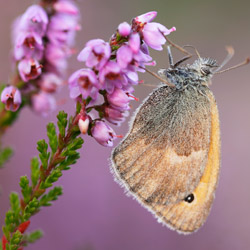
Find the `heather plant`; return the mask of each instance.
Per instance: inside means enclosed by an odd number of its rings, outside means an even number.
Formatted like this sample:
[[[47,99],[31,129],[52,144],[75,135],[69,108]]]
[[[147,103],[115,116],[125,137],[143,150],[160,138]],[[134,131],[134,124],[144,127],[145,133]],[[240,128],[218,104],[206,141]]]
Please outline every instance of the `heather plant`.
[[[53,94],[67,81],[67,61],[74,51],[73,47],[74,45],[76,31],[80,29],[79,20],[80,17],[78,8],[73,1],[49,1],[41,0],[39,5],[32,5],[21,15],[13,22],[12,33],[12,39],[13,49],[12,54],[13,74],[10,78],[9,82],[1,85],[0,126],[0,137],[15,120],[23,107],[29,105],[33,111],[42,116],[46,116],[54,110],[56,106],[56,101]],[[9,157],[11,148],[1,148],[0,144],[0,168]]]
[[[61,110],[57,116],[57,126],[51,122],[47,126],[47,140],[41,140],[37,142],[38,157],[32,158],[30,165],[30,175],[22,176],[19,183],[21,191],[21,196],[14,192],[10,194],[10,209],[6,212],[1,249],[22,249],[30,243],[34,242],[42,236],[42,232],[38,230],[27,233],[33,215],[37,214],[45,206],[50,206],[62,193],[62,187],[55,185],[63,173],[76,163],[80,156],[79,150],[84,143],[83,136],[91,136],[101,145],[107,147],[113,147],[113,140],[119,137],[111,126],[114,125],[119,126],[129,114],[131,100],[138,100],[133,94],[135,85],[141,84],[137,72],[145,72],[148,65],[153,67],[156,63],[149,54],[149,47],[156,50],[161,50],[166,41],[165,37],[175,30],[175,28],[168,29],[161,24],[152,21],[158,13],[152,11],[134,18],[131,24],[124,22],[118,25],[117,29],[108,42],[101,39],[94,39],[87,42],[77,58],[81,62],[85,63],[85,67],[78,70],[71,75],[67,81],[70,98],[75,99],[75,114],[71,116]],[[66,78],[67,60],[73,51],[75,32],[80,29],[79,22],[79,12],[75,3],[70,0],[42,0],[39,5],[34,5],[28,8],[24,14],[17,18],[13,25],[13,60],[15,67],[15,74],[9,83],[1,87],[0,133],[3,134],[7,129],[14,122],[22,107],[29,105],[38,114],[45,116],[56,108],[53,94],[64,83]],[[0,166],[11,156],[12,152],[10,148],[1,149],[0,160]]]

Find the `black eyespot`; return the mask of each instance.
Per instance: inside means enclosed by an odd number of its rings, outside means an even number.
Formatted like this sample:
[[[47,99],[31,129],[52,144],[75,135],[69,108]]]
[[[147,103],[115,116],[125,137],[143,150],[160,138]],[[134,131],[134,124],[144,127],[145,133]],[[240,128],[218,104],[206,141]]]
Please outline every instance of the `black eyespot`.
[[[189,195],[183,200],[189,203],[192,203],[194,199],[194,195],[192,194]]]

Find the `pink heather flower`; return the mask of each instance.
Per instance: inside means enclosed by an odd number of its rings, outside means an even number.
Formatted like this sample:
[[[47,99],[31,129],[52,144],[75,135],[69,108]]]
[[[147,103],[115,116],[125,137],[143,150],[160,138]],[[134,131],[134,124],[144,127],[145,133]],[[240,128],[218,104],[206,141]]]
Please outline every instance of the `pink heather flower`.
[[[152,57],[145,53],[144,54],[145,48],[141,46],[141,49],[137,52],[139,53],[134,54],[134,62],[136,67],[140,66],[144,67],[144,66],[149,64],[150,65],[152,61]],[[135,70],[141,71],[143,71],[139,68],[138,68]]]
[[[20,76],[24,82],[28,82],[30,80],[35,79],[42,73],[41,66],[37,60],[29,59],[24,59],[20,61],[18,65],[18,69]]]
[[[135,91],[133,86],[129,85],[127,85],[122,88],[125,93],[129,96],[131,96],[129,95]],[[134,99],[133,97],[132,99]]]
[[[47,29],[48,19],[47,13],[45,11],[41,6],[37,5],[31,5],[26,11],[20,18],[18,23],[18,27],[19,29],[31,32],[35,32],[41,36],[43,36],[45,33]]]
[[[143,23],[141,24],[147,23],[151,21],[157,16],[157,12],[156,11],[153,11],[146,13],[136,17],[134,20],[136,23]]]
[[[162,50],[162,45],[165,44],[166,40],[164,36],[162,34],[167,35],[176,30],[175,27],[174,27],[169,30],[164,26],[162,24],[156,23],[147,23],[142,31],[143,35],[143,39],[148,46],[156,50]]]
[[[56,11],[57,12],[73,15],[77,16],[79,15],[79,11],[77,6],[72,1],[68,0],[60,0],[62,1],[57,1],[53,6]]]
[[[34,94],[31,99],[32,103],[32,107],[34,111],[38,114],[43,116],[44,117],[48,116],[50,113],[56,109],[56,102],[54,97],[50,94],[48,94],[44,92],[39,92],[38,94]]]
[[[128,69],[125,73],[126,79],[127,77],[128,82],[134,85],[137,85],[138,83],[139,78],[137,72]],[[126,86],[125,87],[130,86],[128,85]],[[123,88],[124,90],[124,86]]]
[[[151,64],[152,59],[149,55],[149,52],[147,48],[147,46],[144,42],[141,46],[140,35],[137,33],[132,33],[129,38],[128,44],[126,44],[120,47],[117,51],[117,55],[116,55],[119,66],[123,69],[125,69],[131,71],[144,71],[138,67],[140,66],[145,67],[143,66],[150,64]],[[136,77],[138,81],[138,76],[136,76]]]
[[[1,94],[1,102],[5,104],[6,111],[7,110],[9,110],[14,112],[17,111],[20,106],[22,101],[21,97],[21,93],[20,92],[17,88],[13,86],[9,86],[4,88]]]
[[[128,82],[127,79],[121,70],[121,69],[117,63],[113,61],[110,61],[106,63],[106,65],[100,70],[99,77],[101,84],[102,82],[103,89],[104,89],[110,94],[113,92],[115,87],[118,88],[122,88],[122,87],[127,85]]]
[[[100,85],[99,80],[98,82],[95,72],[90,69],[81,69],[73,73],[69,79],[69,83],[70,97],[74,99],[81,95],[85,100],[89,95],[94,101],[96,98],[99,90],[101,86]]]
[[[113,129],[108,125],[105,122],[101,121],[96,121],[94,125],[91,130],[91,133],[92,135],[98,143],[104,146],[112,147],[113,145],[113,140],[114,140],[116,135]]]
[[[15,58],[17,61],[25,57],[27,58],[31,58],[35,59],[40,60],[42,59],[43,55],[44,48],[42,39],[37,33],[33,32],[20,32],[20,33],[15,42],[14,53]]]
[[[131,34],[131,35],[129,39],[129,45],[131,49],[134,53],[138,53],[138,52],[140,48],[141,41],[140,40],[140,35],[138,33],[135,33]]]
[[[141,50],[144,54],[149,55],[149,52],[148,45],[144,43],[141,45]]]
[[[111,49],[109,44],[100,39],[93,39],[95,40],[90,40],[86,45],[85,47],[80,53],[77,58],[79,61],[86,62],[86,66],[91,68],[94,67],[98,70],[100,70],[106,63],[110,57],[111,53]]]
[[[136,71],[144,72],[144,71],[141,67],[145,68],[145,65],[155,65],[155,64],[152,60],[152,59],[147,53],[148,53],[145,49],[143,45],[140,48],[137,53],[133,53],[133,51],[127,45],[123,45],[117,52],[117,61],[123,72],[129,81],[130,83],[134,84],[134,85],[138,83],[138,75]],[[131,52],[132,54],[132,61],[131,58]],[[145,54],[144,51],[146,52]]]
[[[110,104],[115,108],[119,110],[128,110],[130,109],[129,105],[129,101],[131,100],[129,96],[121,89],[115,88],[113,92],[111,94],[107,94],[107,99]]]
[[[119,126],[120,126],[121,123],[124,122],[125,118],[127,117],[129,113],[128,111],[124,111],[118,110],[111,106],[105,106],[104,111],[104,118],[109,122],[112,124]]]
[[[65,75],[67,69],[68,63],[67,59],[71,54],[71,50],[67,47],[62,47],[51,44],[48,44],[45,51],[46,65],[45,63],[46,70],[51,71],[54,73],[61,75]]]
[[[149,52],[148,47],[145,43],[143,43],[140,48],[140,49],[137,54],[134,55],[134,66],[136,66],[134,70],[141,72],[145,72],[145,70],[141,68],[139,67],[143,67],[144,68],[146,65],[151,66],[155,66],[157,62],[153,61],[152,62],[152,58],[153,57],[149,56]]]
[[[80,29],[80,27],[76,18],[72,18],[72,16],[71,15],[57,13],[57,14],[53,15],[49,23],[47,34],[49,41],[55,45],[60,46],[73,46],[74,44],[76,31]]]
[[[42,74],[41,78],[38,83],[39,87],[44,91],[50,93],[52,93],[58,90],[58,89],[62,84],[62,79],[55,74],[53,73],[47,72],[49,73]]]
[[[124,45],[120,47],[117,51],[117,61],[120,67],[124,69],[127,68],[128,64],[131,63],[131,62],[133,58],[133,52],[129,46],[128,45]]]
[[[89,126],[90,120],[89,116],[86,115],[81,117],[80,118],[78,122],[79,129],[82,134],[86,134],[88,130]]]
[[[148,23],[151,21],[156,17],[157,13],[158,12],[149,12],[145,14],[144,14],[133,19],[132,24],[133,22],[133,30],[140,33],[142,38],[148,46],[156,50],[162,50],[162,45],[165,44],[166,40],[164,36],[165,34],[165,36],[176,30],[177,29],[173,26],[170,30],[161,24],[157,23]]]
[[[131,26],[126,22],[121,23],[118,27],[118,31],[121,36],[125,37],[129,35],[131,31]]]

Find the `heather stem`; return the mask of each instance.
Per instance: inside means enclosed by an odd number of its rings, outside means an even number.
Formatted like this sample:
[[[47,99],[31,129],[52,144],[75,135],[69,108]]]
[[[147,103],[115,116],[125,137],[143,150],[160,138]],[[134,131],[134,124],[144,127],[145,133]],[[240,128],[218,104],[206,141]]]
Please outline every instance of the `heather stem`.
[[[37,185],[33,188],[31,197],[30,198],[28,202],[24,202],[24,199],[21,199],[21,207],[23,212],[25,208],[28,203],[33,200],[34,197],[38,198],[47,190],[39,188],[41,187],[41,183],[51,174],[52,170],[54,170],[60,160],[65,157],[60,154],[66,149],[66,148],[71,140],[72,133],[73,131],[77,126],[79,118],[79,114],[77,113],[76,113],[72,120],[72,124],[71,125],[68,129],[67,133],[63,139],[63,147],[62,145],[58,145],[57,149],[50,162],[46,170],[44,172],[42,164],[40,167],[40,169],[43,173],[41,177],[40,177]],[[85,106],[83,106],[82,109],[85,109]]]
[[[17,193],[12,192],[10,196],[10,201],[11,207],[6,214],[5,220],[5,224],[3,227],[3,232],[2,243],[8,246],[23,247],[32,242],[41,237],[42,233],[38,230],[33,232],[34,234],[35,240],[30,239],[32,233],[24,235],[24,232],[30,224],[30,218],[39,212],[41,207],[48,206],[62,194],[62,187],[58,186],[54,186],[54,184],[62,175],[62,171],[70,169],[70,166],[76,163],[80,156],[79,152],[76,151],[81,148],[84,141],[79,137],[80,133],[78,125],[79,119],[85,111],[86,101],[78,102],[75,115],[69,118],[68,116],[64,111],[60,111],[57,117],[59,122],[57,122],[59,133],[56,130],[56,125],[50,122],[47,126],[48,143],[44,140],[40,140],[37,144],[37,148],[40,154],[39,153],[40,162],[37,156],[31,160],[31,172],[30,179],[26,176],[21,176],[19,184],[21,188],[22,195],[21,199]],[[19,241],[14,241],[15,237],[19,237]]]

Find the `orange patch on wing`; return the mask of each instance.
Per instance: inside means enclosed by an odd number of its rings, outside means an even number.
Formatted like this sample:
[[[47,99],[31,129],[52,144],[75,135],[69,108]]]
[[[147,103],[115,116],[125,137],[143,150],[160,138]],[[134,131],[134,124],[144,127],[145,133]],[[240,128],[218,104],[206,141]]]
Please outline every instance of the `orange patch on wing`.
[[[209,188],[213,187],[213,189],[216,188],[219,173],[220,165],[220,132],[219,125],[218,112],[217,107],[215,101],[213,101],[211,106],[211,135],[210,146],[208,156],[208,161],[204,171],[204,173],[200,181],[200,183],[195,190],[194,193],[199,196],[199,194],[202,189],[202,187],[200,191],[200,185],[204,185],[205,184]]]
[[[211,132],[209,148],[208,159],[204,172],[200,181],[196,188],[193,192],[195,198],[193,202],[189,203],[185,201],[182,201],[176,204],[170,205],[156,205],[155,209],[158,213],[159,218],[162,222],[166,223],[169,227],[183,233],[190,233],[200,228],[204,223],[210,211],[213,202],[215,190],[217,185],[219,173],[220,165],[220,134],[219,123],[218,110],[214,98],[210,97],[211,103]]]

